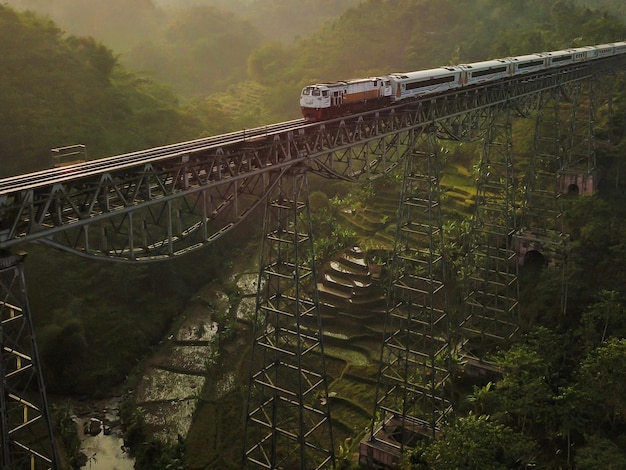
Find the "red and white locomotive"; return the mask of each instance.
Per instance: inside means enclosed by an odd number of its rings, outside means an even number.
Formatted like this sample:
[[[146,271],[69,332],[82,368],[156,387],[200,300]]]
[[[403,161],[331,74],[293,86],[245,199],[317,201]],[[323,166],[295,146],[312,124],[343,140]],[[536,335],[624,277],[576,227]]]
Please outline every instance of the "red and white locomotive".
[[[487,82],[581,62],[617,55],[626,54],[626,42],[615,43],[519,56],[404,73],[395,73],[385,76],[318,84],[305,87],[301,92],[300,103],[303,116],[307,121],[319,121],[384,107],[390,104],[459,88],[481,84]]]
[[[373,77],[364,79],[358,79],[325,84],[319,84],[306,87],[302,90],[300,101],[303,115],[307,120],[314,121],[324,120],[349,113],[356,113],[378,108],[391,103],[392,91],[391,81],[389,77]]]

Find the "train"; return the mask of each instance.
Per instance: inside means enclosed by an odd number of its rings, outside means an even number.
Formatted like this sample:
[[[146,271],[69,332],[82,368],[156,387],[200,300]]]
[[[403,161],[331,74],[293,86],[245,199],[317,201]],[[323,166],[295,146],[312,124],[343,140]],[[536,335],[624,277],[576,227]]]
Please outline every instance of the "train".
[[[461,88],[475,86],[489,82],[542,71],[546,69],[555,68],[617,55],[626,54],[626,42],[612,43],[511,57],[403,73],[393,73],[389,75],[310,85],[303,88],[300,97],[300,107],[305,120],[311,122],[321,121],[381,108],[406,101]]]

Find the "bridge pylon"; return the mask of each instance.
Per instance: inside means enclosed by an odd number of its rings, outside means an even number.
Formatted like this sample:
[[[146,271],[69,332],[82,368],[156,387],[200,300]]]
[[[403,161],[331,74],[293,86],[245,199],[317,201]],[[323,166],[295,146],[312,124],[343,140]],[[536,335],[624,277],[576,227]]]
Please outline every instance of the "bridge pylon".
[[[243,468],[290,469],[334,469],[335,463],[321,322],[314,261],[312,230],[308,197],[307,167],[303,166],[289,168],[278,180],[274,190],[268,197],[264,222],[264,231],[254,324],[251,373],[248,393],[243,462]]]
[[[596,189],[600,175],[596,165],[595,113],[596,107],[596,79],[591,79],[586,81],[575,83],[570,87],[571,91],[568,95],[571,104],[568,134],[565,144],[564,166],[560,176],[560,192],[564,194],[592,195]]]
[[[2,446],[0,453],[0,469],[5,470],[55,470],[59,468],[42,373],[40,365],[32,318],[27,297],[24,272],[25,254],[12,254],[5,252],[0,254],[0,340],[1,354],[0,381],[2,389],[0,393],[0,429]]]
[[[414,147],[406,158],[395,246],[390,275],[390,291],[381,356],[374,415],[378,421],[372,423],[369,436],[360,443],[360,463],[372,467],[395,468],[401,464],[405,452],[415,446],[420,438],[435,438],[451,411],[449,361],[449,346],[444,254],[437,146],[434,131],[427,133],[426,152],[418,149],[419,140],[413,143]]]
[[[526,178],[526,192],[521,212],[520,230],[516,233],[515,238],[520,266],[532,262],[552,267],[558,271],[561,279],[561,313],[565,314],[567,301],[567,270],[569,247],[569,236],[564,232],[562,179],[564,170],[567,166],[567,150],[572,141],[567,139],[568,121],[563,118],[568,112],[563,106],[567,96],[562,88],[543,95],[543,102],[536,117],[534,143]],[[570,112],[568,119],[574,119]]]
[[[516,186],[513,160],[512,111],[508,105],[502,109],[490,109],[495,116],[485,135],[479,169],[475,209],[471,232],[471,246],[466,258],[466,273],[463,283],[463,317],[460,325],[463,338],[462,353],[467,367],[479,374],[486,373],[488,366],[484,363],[485,355],[493,350],[495,346],[508,342],[519,329],[519,295],[517,258],[513,245],[513,238],[516,230],[515,197]]]

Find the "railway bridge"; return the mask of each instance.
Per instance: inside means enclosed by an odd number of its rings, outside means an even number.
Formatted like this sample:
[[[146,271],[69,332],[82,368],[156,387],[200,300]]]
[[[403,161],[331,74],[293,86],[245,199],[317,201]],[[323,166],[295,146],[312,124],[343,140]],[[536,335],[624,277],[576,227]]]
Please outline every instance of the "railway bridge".
[[[567,270],[568,238],[562,227],[560,196],[568,191],[591,192],[597,183],[594,123],[599,96],[611,106],[610,77],[624,68],[623,58],[612,57],[440,94],[378,110],[317,123],[296,120],[92,161],[82,162],[0,180],[0,315],[1,355],[0,425],[2,441],[0,469],[57,469],[58,463],[26,289],[23,244],[35,242],[90,258],[123,263],[161,262],[197,250],[228,234],[258,206],[265,207],[259,287],[254,323],[253,366],[250,378],[242,461],[244,468],[334,468],[335,458],[330,412],[325,370],[323,335],[317,294],[306,287],[316,284],[308,195],[308,173],[356,183],[371,181],[397,169],[403,174],[393,255],[388,269],[390,279],[378,383],[369,434],[359,447],[363,465],[394,466],[418,436],[435,437],[451,412],[449,355],[459,355],[479,374],[490,369],[483,356],[492,348],[513,339],[519,329],[517,269],[531,253],[540,253],[556,269]],[[459,319],[448,314],[446,254],[443,241],[439,166],[442,139],[461,142],[482,141],[483,149],[477,177],[477,194],[463,292],[464,307]],[[514,119],[533,119],[536,124],[532,157],[523,171],[513,162]],[[562,309],[566,308],[566,289],[563,285]]]

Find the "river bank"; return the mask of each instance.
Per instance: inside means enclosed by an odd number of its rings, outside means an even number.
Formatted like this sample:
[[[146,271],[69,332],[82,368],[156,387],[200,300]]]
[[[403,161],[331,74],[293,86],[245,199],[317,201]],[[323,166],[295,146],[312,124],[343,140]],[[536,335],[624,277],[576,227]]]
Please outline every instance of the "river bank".
[[[144,361],[139,378],[134,380],[130,392],[144,420],[148,437],[172,444],[185,442],[187,467],[192,470],[203,470],[207,468],[234,469],[240,466],[246,408],[246,395],[252,339],[252,320],[255,309],[258,274],[254,256],[240,256],[224,280],[206,285],[197,292],[177,319],[171,331],[151,356]],[[375,388],[376,361],[384,317],[381,307],[384,297],[377,284],[379,274],[357,248],[337,255],[322,271],[319,284],[326,343],[326,363],[333,406],[334,431],[337,443],[350,448],[369,423],[369,412]],[[112,469],[127,470],[125,448],[114,434],[105,448],[90,450],[85,439],[84,453],[108,463],[109,467],[84,467],[90,470]]]
[[[235,349],[242,329],[246,330],[255,308],[258,273],[255,261],[258,256],[248,252],[237,257],[230,272],[225,274],[225,279],[205,285],[190,299],[185,309],[177,316],[169,333],[142,364],[136,377],[129,380],[123,387],[128,395],[124,399],[132,398],[145,421],[145,429],[149,437],[165,443],[174,444],[187,437],[198,403],[207,393],[203,391],[207,377],[211,378],[211,394],[216,397],[229,392],[235,384],[233,373],[227,371],[229,366],[221,367],[220,350],[227,343]],[[134,461],[124,443],[119,414],[122,395],[105,399],[77,402],[73,407],[81,448],[86,463],[82,468],[90,470],[130,470],[134,468]],[[220,372],[218,378],[217,368],[226,372]]]

